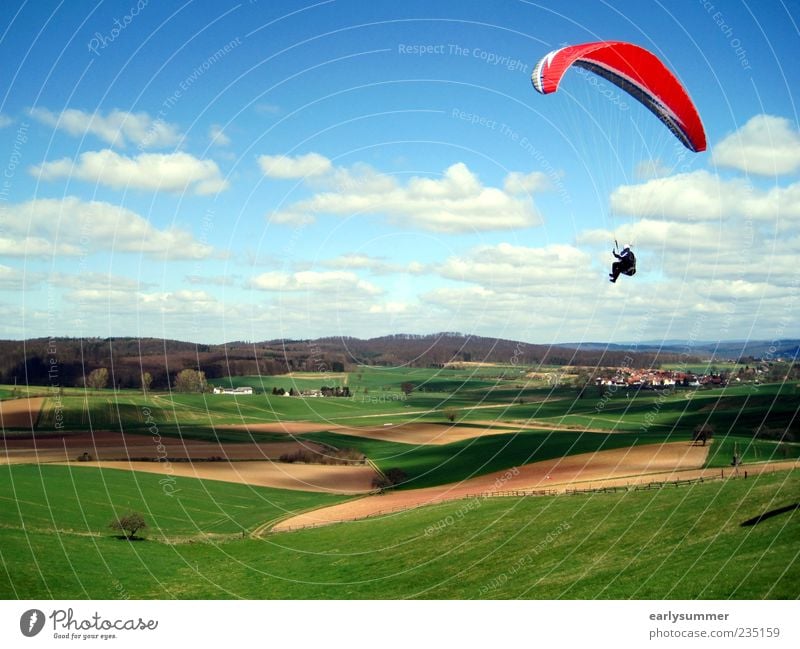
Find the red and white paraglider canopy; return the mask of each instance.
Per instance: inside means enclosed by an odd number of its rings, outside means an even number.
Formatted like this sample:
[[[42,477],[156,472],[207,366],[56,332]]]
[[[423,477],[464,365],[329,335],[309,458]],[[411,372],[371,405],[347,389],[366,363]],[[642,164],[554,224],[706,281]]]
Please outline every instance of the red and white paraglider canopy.
[[[548,94],[556,91],[565,72],[573,65],[586,69],[608,80],[639,101],[656,115],[687,148],[697,153],[706,150],[706,137],[698,112],[684,87],[671,71],[652,53],[634,44],[615,41],[589,43],[565,47],[551,52],[538,62],[532,74],[532,82],[535,89],[542,94]]]

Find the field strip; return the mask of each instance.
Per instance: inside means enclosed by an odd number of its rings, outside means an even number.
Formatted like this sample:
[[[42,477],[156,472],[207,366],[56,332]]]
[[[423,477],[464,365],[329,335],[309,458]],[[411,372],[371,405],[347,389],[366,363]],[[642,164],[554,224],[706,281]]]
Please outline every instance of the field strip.
[[[271,408],[259,407],[251,403],[243,404],[237,401],[231,401],[228,396],[212,395],[207,395],[205,403],[206,407],[183,403],[165,395],[153,395],[152,398],[159,401],[159,407],[172,412],[183,410],[192,411],[208,418],[210,424],[220,426],[226,424],[217,422],[221,420],[234,418],[243,421],[252,420],[256,422],[264,422],[264,418],[254,415],[243,414],[241,405],[245,405],[248,411],[259,411],[271,416],[271,421],[275,422],[280,421],[280,417],[287,415]],[[209,400],[214,401],[219,400],[220,403],[236,403],[237,408],[228,412],[211,409],[207,407]]]
[[[551,431],[585,433],[613,434],[616,432],[630,432],[628,431],[616,431],[612,429],[589,428],[581,426],[566,424],[544,423],[540,424],[532,421],[526,423],[510,421],[476,420],[472,420],[464,423],[475,424],[481,424],[486,426],[516,430]]]
[[[596,477],[580,481],[541,484],[534,487],[519,488],[512,485],[510,481],[499,489],[477,489],[472,491],[463,488],[472,481],[467,481],[448,491],[443,488],[431,488],[413,491],[395,492],[381,496],[372,496],[316,510],[280,521],[268,529],[272,532],[291,531],[396,514],[420,507],[469,498],[479,498],[495,496],[516,496],[535,495],[539,492],[546,492],[553,495],[562,494],[578,490],[592,491],[598,489],[617,487],[625,488],[653,484],[666,484],[686,480],[730,478],[734,475],[732,469],[728,468],[684,469],[607,477]],[[800,461],[789,460],[777,462],[740,466],[740,479],[746,469],[752,477],[763,473],[800,468]]]
[[[25,428],[30,430],[34,428],[39,418],[42,407],[47,397],[23,397],[23,398],[0,400],[0,429],[4,430],[8,428]]]
[[[317,506],[313,506],[298,512],[287,513],[273,518],[259,525],[248,534],[252,538],[257,538],[269,532],[271,528],[282,521],[287,520],[299,515],[303,515],[314,511],[319,508]],[[350,502],[359,498],[368,497],[368,494],[360,496],[355,496]]]
[[[156,395],[152,395],[152,399],[162,402],[162,407],[175,411],[176,409],[181,410],[195,410],[207,415],[211,412],[206,408],[189,404],[179,402],[174,400],[173,396]]]
[[[347,372],[290,372],[282,375],[265,375],[265,377],[270,376],[271,379],[277,380],[283,378],[296,378],[308,380],[333,379],[343,379],[347,378],[348,374]]]
[[[137,471],[173,477],[185,477],[204,480],[212,480],[298,491],[305,491],[347,495],[356,495],[373,492],[372,482],[376,475],[369,465],[353,466],[304,464],[296,463],[291,464],[266,461],[244,461],[235,462],[180,462],[100,461],[63,463],[77,470],[81,467],[88,467],[127,471]]]
[[[93,433],[60,434],[34,438],[29,436],[9,439],[0,448],[0,464],[39,464],[49,462],[72,462],[87,452],[92,460],[125,461],[130,459],[162,461],[184,462],[188,460],[208,461],[214,457],[229,461],[266,460],[277,460],[282,455],[305,449],[321,450],[322,446],[309,441],[299,442],[287,436],[284,441],[240,442],[217,442],[164,437],[157,441],[149,434],[122,433],[107,431],[97,431]]]
[[[629,482],[636,479],[651,480],[654,474],[672,475],[682,470],[709,471],[708,475],[719,473],[719,469],[703,470],[710,446],[698,446],[685,442],[671,442],[573,455],[534,463],[469,479],[458,483],[415,490],[394,491],[320,509],[282,521],[271,529],[279,531],[359,519],[431,504],[464,498],[477,493],[492,493],[514,491],[553,489],[564,491],[579,482],[604,481],[613,479]]]
[[[493,435],[506,435],[527,430],[536,431],[612,434],[614,432],[604,429],[588,429],[580,427],[571,428],[554,425],[519,424],[506,422],[468,420],[461,423],[429,422],[422,421],[393,424],[389,425],[349,426],[343,424],[325,425],[306,421],[218,426],[219,430],[246,430],[251,433],[262,432],[275,432],[296,435],[319,432],[326,432],[342,435],[415,445],[443,445]]]
[[[331,421],[336,421],[342,419],[362,419],[388,417],[393,416],[398,417],[412,415],[429,415],[441,412],[441,409],[428,409],[424,410],[408,410],[378,413],[374,414],[351,416],[332,417],[328,418]],[[518,407],[522,405],[529,405],[528,403],[524,404],[511,402],[507,403],[470,406],[453,406],[453,408],[459,411],[469,411],[485,409],[490,409]],[[552,402],[563,398],[551,399]]]

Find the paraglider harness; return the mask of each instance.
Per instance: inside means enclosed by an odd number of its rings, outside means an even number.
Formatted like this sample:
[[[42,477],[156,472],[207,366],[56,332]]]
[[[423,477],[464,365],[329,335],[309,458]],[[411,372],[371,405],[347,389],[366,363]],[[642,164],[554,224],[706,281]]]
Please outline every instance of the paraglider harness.
[[[636,271],[636,259],[634,253],[628,247],[628,252],[624,259],[628,266],[620,270],[620,274],[631,276],[635,275]],[[623,259],[616,255],[616,251],[619,247],[616,238],[615,241],[615,247],[614,251],[615,255],[619,259]]]

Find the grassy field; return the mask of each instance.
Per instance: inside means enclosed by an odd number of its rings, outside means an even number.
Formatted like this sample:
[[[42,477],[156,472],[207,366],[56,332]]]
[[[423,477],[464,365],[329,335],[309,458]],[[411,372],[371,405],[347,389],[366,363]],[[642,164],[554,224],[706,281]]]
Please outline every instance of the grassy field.
[[[0,400],[13,398],[17,396],[13,388],[8,387],[4,386],[0,386]]]
[[[614,430],[646,432],[659,429],[691,433],[698,424],[711,423],[718,433],[748,434],[765,422],[771,426],[800,427],[797,414],[800,410],[800,396],[794,384],[772,384],[759,386],[736,386],[724,388],[667,392],[644,391],[638,392],[621,390],[601,396],[597,391],[580,399],[573,396],[547,402],[515,406],[509,412],[534,419],[539,423],[548,423]]]
[[[511,598],[797,598],[800,594],[800,510],[790,510],[745,528],[740,524],[756,515],[799,503],[800,470],[669,489],[593,495],[460,501],[404,512],[394,516],[255,538],[249,534],[289,514],[343,501],[344,497],[83,466],[0,465],[0,597],[9,598]],[[728,467],[735,452],[748,463],[800,457],[800,445],[753,438],[758,426],[800,432],[800,392],[795,384],[742,385],[713,389],[681,389],[669,392],[586,389],[581,396],[573,386],[548,386],[543,369],[534,380],[516,366],[462,366],[441,369],[367,368],[347,375],[330,373],[240,378],[217,383],[254,386],[260,393],[251,396],[70,389],[57,396],[47,389],[0,386],[0,397],[47,395],[38,420],[37,435],[54,434],[59,420],[67,431],[105,430],[166,435],[229,441],[286,440],[282,434],[224,430],[220,426],[283,421],[305,421],[375,427],[383,424],[422,423],[483,428],[486,421],[511,424],[510,432],[442,445],[416,445],[322,432],[302,436],[310,440],[361,450],[381,469],[400,468],[408,475],[404,489],[445,484],[542,460],[598,450],[689,439],[695,426],[711,423],[715,431],[706,466]],[[142,511],[148,523],[145,541],[118,540],[107,526],[116,515],[132,510]],[[352,398],[302,398],[271,395],[272,388],[317,389],[324,385],[348,385]]]
[[[668,437],[653,433],[643,436],[632,434],[585,434],[570,432],[525,431],[518,433],[485,436],[443,445],[413,445],[328,433],[305,434],[303,438],[332,445],[339,448],[354,448],[365,454],[384,471],[393,468],[400,468],[407,474],[407,480],[400,488],[420,488],[461,481],[469,478],[534,462],[581,453],[667,441]],[[668,441],[679,441],[678,436]]]
[[[491,365],[489,366],[465,366],[440,368],[386,367],[364,367],[348,373],[327,372],[313,373],[298,372],[282,375],[247,376],[229,377],[209,380],[209,384],[234,387],[245,386],[271,391],[273,387],[288,389],[293,387],[300,390],[317,389],[323,386],[347,386],[355,393],[366,391],[400,391],[402,383],[412,383],[418,391],[434,392],[468,388],[487,387],[512,380],[519,382],[526,371],[512,366]]]
[[[146,397],[135,391],[66,391],[59,401],[65,430],[116,430],[145,433],[154,421],[159,434],[226,441],[285,440],[282,434],[224,430],[223,425],[301,420],[335,424],[379,426],[384,423],[425,422],[446,425],[449,408],[460,426],[482,426],[481,421],[529,422],[542,426],[544,430],[512,432],[440,446],[418,446],[324,433],[307,437],[341,448],[360,449],[382,469],[401,468],[409,478],[406,488],[438,485],[562,455],[672,440],[689,439],[695,426],[709,422],[715,429],[715,440],[707,466],[728,466],[737,447],[745,462],[800,457],[800,443],[778,445],[764,440],[752,441],[753,431],[761,424],[799,429],[800,394],[794,384],[753,385],[667,392],[587,389],[580,398],[574,388],[527,387],[517,379],[498,378],[510,369],[493,366],[461,369],[372,368],[350,374],[347,382],[357,392],[352,399],[282,397],[269,394],[235,397],[226,395],[154,393]],[[37,425],[40,435],[54,429],[56,400],[47,399]],[[319,386],[326,375],[267,377],[284,386],[287,379]],[[406,398],[400,387],[406,380],[416,387]],[[606,431],[610,435],[565,430],[570,427]]]
[[[354,395],[350,398],[309,398],[272,396],[271,386],[290,388],[292,383],[300,389],[320,388],[328,375],[288,375],[281,377],[241,377],[234,383],[253,385],[256,380],[268,391],[264,394],[241,396],[202,394],[154,393],[146,397],[137,391],[66,389],[59,403],[65,430],[134,430],[146,428],[145,407],[164,433],[206,437],[221,425],[300,420],[344,425],[377,425],[412,421],[445,422],[449,411],[454,409],[459,422],[486,420],[509,421],[531,421],[543,425],[629,432],[690,433],[697,424],[712,423],[718,434],[748,435],[761,424],[800,428],[800,391],[794,383],[732,386],[714,389],[680,389],[670,392],[586,389],[580,398],[575,388],[541,386],[516,377],[502,378],[504,373],[516,368],[481,367],[464,369],[369,368],[347,375],[347,383]],[[42,431],[54,428],[56,399],[47,399],[37,428]],[[407,382],[415,386],[407,396],[400,387]],[[9,386],[0,386],[0,395],[9,393]]]
[[[396,416],[403,413],[404,406],[399,398],[376,401],[340,398],[324,398],[308,399],[267,395],[238,396],[205,394],[152,394],[147,397],[132,391],[108,392],[100,391],[83,396],[66,396],[61,398],[60,404],[65,430],[122,430],[133,432],[138,429],[146,429],[147,410],[159,426],[176,427],[209,431],[219,425],[305,420],[324,422],[347,422],[353,420],[364,424],[363,418],[377,415]],[[55,399],[49,399],[43,409],[38,430],[53,430],[56,413]]]
[[[772,473],[756,479],[708,482],[676,489],[544,498],[503,498],[455,502],[406,512],[386,519],[362,521],[258,538],[233,538],[239,530],[251,528],[286,508],[301,508],[326,497],[312,494],[295,494],[216,483],[179,480],[182,496],[167,503],[155,476],[130,476],[120,472],[45,466],[4,468],[1,475],[5,506],[0,509],[0,596],[6,598],[413,598],[664,599],[797,598],[800,594],[800,566],[797,549],[800,538],[800,510],[787,511],[750,526],[741,526],[746,520],[798,502],[800,471]],[[140,506],[153,527],[146,542],[116,540],[105,526],[114,509]]]
[[[108,533],[104,528],[113,518],[115,514],[135,510],[145,514],[150,528],[148,535],[153,538],[195,538],[199,532],[227,535],[236,535],[269,521],[291,513],[343,501],[346,497],[307,492],[264,488],[224,482],[170,477],[166,465],[164,475],[83,466],[23,465],[0,466],[0,525],[19,525],[31,530],[51,529],[67,534],[90,535]]]
[[[743,463],[747,464],[757,462],[777,461],[789,459],[800,458],[800,443],[778,443],[773,441],[733,435],[726,436],[715,438],[710,450],[706,466],[713,467],[731,466],[734,453],[738,456]]]

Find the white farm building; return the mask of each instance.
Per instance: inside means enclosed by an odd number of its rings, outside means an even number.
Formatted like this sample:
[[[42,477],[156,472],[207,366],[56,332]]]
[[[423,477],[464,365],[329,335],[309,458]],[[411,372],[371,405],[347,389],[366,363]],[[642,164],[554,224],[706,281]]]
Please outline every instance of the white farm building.
[[[253,387],[245,386],[233,388],[227,388],[216,386],[213,389],[213,394],[243,395],[253,395]]]

